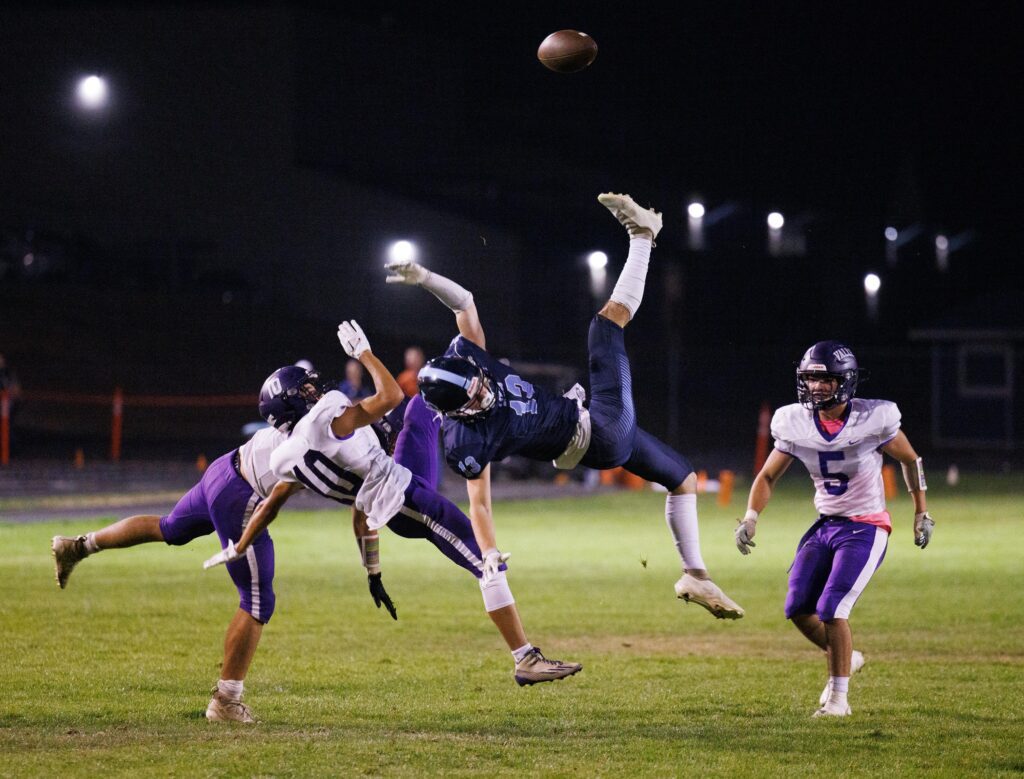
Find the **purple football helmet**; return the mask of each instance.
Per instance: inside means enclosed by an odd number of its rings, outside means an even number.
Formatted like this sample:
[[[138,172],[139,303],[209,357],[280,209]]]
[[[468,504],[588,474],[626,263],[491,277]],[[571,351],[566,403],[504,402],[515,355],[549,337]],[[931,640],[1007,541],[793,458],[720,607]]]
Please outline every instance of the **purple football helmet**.
[[[291,365],[277,369],[264,381],[259,396],[259,413],[269,424],[283,432],[290,432],[296,422],[306,414],[323,394],[323,390],[320,378],[317,373],[295,365]]]
[[[847,402],[854,398],[862,372],[859,368],[857,360],[852,350],[841,342],[830,340],[816,343],[807,350],[798,364],[796,371],[797,393],[800,404],[809,409],[827,409]],[[828,397],[822,397],[819,392],[816,398],[808,386],[808,380],[813,378],[835,379],[837,383],[836,391]]]

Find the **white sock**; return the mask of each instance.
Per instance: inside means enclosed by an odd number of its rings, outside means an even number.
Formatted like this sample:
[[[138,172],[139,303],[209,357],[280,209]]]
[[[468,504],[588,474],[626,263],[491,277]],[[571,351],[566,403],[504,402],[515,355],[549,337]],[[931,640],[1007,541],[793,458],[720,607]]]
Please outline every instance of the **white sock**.
[[[222,679],[218,681],[218,690],[231,700],[240,700],[242,696],[244,680],[226,680]]]
[[[626,262],[609,299],[628,308],[632,319],[641,303],[644,291],[649,259],[653,243],[649,236],[630,237],[630,247]]]
[[[697,511],[697,496],[693,494],[670,495],[666,499],[666,520],[675,541],[677,549],[682,560],[684,569],[705,571],[706,567],[701,555]]]
[[[91,532],[86,535],[84,544],[86,552],[90,555],[102,550],[97,544],[95,540],[95,532]]]
[[[849,677],[844,677],[830,676],[831,689],[833,694],[840,693],[845,697],[848,692]]]
[[[512,654],[516,663],[520,662],[533,648],[532,644],[528,642],[518,649],[512,650]]]

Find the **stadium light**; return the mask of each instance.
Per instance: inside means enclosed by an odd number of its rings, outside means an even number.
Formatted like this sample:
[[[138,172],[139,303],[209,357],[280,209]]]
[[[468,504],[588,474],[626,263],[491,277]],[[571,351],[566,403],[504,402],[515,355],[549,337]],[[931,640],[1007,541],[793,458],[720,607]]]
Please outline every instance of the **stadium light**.
[[[695,200],[690,203],[687,207],[688,223],[688,245],[691,250],[696,251],[704,250],[704,219],[706,211],[703,203]]]
[[[768,227],[772,230],[780,230],[784,226],[785,220],[782,214],[778,212],[771,212],[767,218]]]
[[[881,279],[876,273],[867,273],[863,282],[865,291],[868,295],[873,297],[879,292],[881,285]]]
[[[701,220],[705,214],[705,208],[703,204],[695,201],[690,203],[687,208],[687,212],[690,219],[697,220]]]
[[[945,251],[949,249],[949,241],[947,237],[941,234],[936,236],[935,241],[936,250]]]
[[[940,272],[944,272],[948,270],[950,249],[950,240],[944,235],[940,234],[935,237],[935,243],[936,261],[937,267]]]
[[[894,242],[898,239],[899,235],[898,231],[894,226],[889,226],[885,228],[884,233],[886,240],[890,242]]]
[[[416,245],[407,240],[399,240],[392,244],[388,250],[388,257],[391,262],[410,262],[416,259],[418,252]]]
[[[594,251],[589,254],[587,258],[587,264],[592,271],[603,269],[607,267],[608,262],[608,258],[607,254],[601,251]]]
[[[108,83],[102,78],[96,75],[91,75],[79,80],[76,92],[78,104],[86,110],[94,111],[106,107],[109,97]]]

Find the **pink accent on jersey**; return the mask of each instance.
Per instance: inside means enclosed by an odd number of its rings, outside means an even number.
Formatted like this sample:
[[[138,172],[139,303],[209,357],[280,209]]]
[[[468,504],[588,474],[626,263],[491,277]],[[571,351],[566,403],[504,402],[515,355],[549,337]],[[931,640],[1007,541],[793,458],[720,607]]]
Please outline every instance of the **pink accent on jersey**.
[[[891,534],[892,530],[891,518],[887,510],[876,513],[848,517],[851,521],[868,524],[882,528]]]
[[[846,423],[846,418],[829,419],[819,415],[819,421],[822,427],[830,436],[834,437],[842,430]]]

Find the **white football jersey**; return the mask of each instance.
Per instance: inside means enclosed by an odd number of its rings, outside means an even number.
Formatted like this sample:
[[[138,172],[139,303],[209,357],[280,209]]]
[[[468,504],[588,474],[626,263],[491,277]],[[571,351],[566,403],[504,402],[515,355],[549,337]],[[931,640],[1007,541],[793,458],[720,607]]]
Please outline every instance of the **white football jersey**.
[[[885,511],[885,498],[881,467],[883,458],[880,448],[891,441],[899,432],[901,415],[896,404],[889,401],[854,398],[850,403],[846,424],[834,437],[829,435],[819,422],[817,412],[794,403],[776,410],[772,420],[771,430],[776,449],[800,459],[810,474],[816,489],[815,507],[822,515],[845,516],[861,516]]]
[[[340,439],[333,434],[330,427],[332,421],[354,404],[340,391],[328,391],[296,425],[285,441],[274,450],[271,456],[271,466],[278,479],[299,482],[313,491],[347,505],[353,504],[367,515],[369,528],[378,528],[387,523],[403,506],[406,490],[412,478],[411,471],[397,463],[384,452],[375,433],[368,426],[359,428],[346,438]]]
[[[271,467],[270,460],[272,451],[287,438],[285,434],[272,427],[259,429],[239,450],[239,456],[242,473],[247,481],[261,498],[266,499],[278,480]]]

